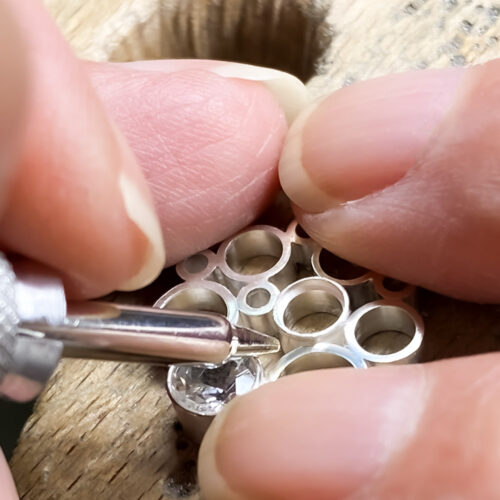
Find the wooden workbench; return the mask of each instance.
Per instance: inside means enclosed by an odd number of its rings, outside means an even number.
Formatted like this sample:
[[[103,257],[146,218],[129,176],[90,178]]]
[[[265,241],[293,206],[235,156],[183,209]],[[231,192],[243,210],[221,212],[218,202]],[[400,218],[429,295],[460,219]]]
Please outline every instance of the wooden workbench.
[[[500,55],[500,6],[476,0],[324,0],[141,0],[46,0],[46,4],[77,54],[83,58],[120,61],[143,58],[178,57],[216,58],[249,62],[284,69],[307,81],[313,95],[319,96],[354,81],[403,70],[466,64],[488,60]],[[196,479],[196,449],[183,435],[167,399],[164,387],[165,371],[144,366],[78,361],[67,361],[62,364],[39,400],[34,413],[25,426],[11,463],[20,496],[27,499],[157,499],[198,498]],[[500,349],[500,309],[495,306],[482,306],[462,303],[424,292],[421,305],[427,328],[424,361]],[[160,280],[141,294],[138,299],[149,304],[164,291],[171,279],[167,272]]]

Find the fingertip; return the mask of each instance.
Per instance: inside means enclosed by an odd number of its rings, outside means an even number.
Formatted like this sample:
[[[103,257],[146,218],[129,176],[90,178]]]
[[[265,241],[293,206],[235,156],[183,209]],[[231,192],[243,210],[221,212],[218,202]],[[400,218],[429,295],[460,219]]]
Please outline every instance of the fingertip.
[[[8,465],[4,455],[0,447],[0,495],[3,500],[17,500],[19,499],[13,479],[10,473]]]
[[[26,106],[27,70],[25,50],[20,31],[6,3],[0,1],[0,65],[2,77],[0,79],[0,213],[8,196],[7,195],[20,147],[22,127]]]
[[[173,264],[195,252],[202,250],[228,237],[249,224],[264,211],[279,189],[277,166],[284,137],[287,129],[285,117],[277,101],[261,82],[233,76],[221,76],[209,68],[224,66],[223,62],[174,60],[116,64],[93,64],[87,67],[95,87],[117,125],[123,130],[143,169],[152,191],[167,248],[167,264]]]
[[[223,426],[225,418],[231,405],[228,405],[223,412],[215,418],[204,437],[200,447],[198,458],[198,481],[205,500],[245,500],[245,498],[231,490],[223,477],[219,472],[216,460],[216,448],[218,444],[219,434]]]

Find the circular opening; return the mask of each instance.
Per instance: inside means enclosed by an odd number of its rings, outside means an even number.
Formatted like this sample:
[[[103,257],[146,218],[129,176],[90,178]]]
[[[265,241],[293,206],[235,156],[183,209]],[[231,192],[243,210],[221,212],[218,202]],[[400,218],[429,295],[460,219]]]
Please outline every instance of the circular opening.
[[[281,376],[289,375],[300,372],[321,369],[352,367],[353,365],[343,357],[332,353],[316,352],[305,354],[289,364],[282,372]]]
[[[272,268],[279,260],[283,252],[283,246],[279,237],[269,231],[263,230],[252,230],[238,236],[231,241],[226,251],[226,261],[231,270],[242,275],[253,275],[262,273]]]
[[[359,320],[356,325],[355,332],[356,339],[362,348],[373,354],[392,354],[400,351],[410,343],[415,333],[415,324],[412,318],[404,309],[394,306],[380,306],[366,312]]]
[[[271,297],[270,292],[263,288],[259,288],[249,292],[246,297],[246,302],[250,307],[255,308],[259,308],[267,305]]]
[[[385,277],[382,283],[385,289],[392,292],[397,292],[401,291],[408,286],[405,282],[393,278],[387,277]]]
[[[322,290],[310,290],[302,293],[290,301],[285,310],[283,319],[286,327],[291,330],[298,333],[314,333],[324,330],[332,325],[337,321],[341,314],[343,309],[339,300],[333,295]]]
[[[207,256],[202,254],[196,254],[189,257],[183,262],[183,266],[185,270],[189,273],[193,274],[198,273],[202,271],[207,267],[209,262]]]
[[[296,234],[301,238],[307,239],[311,238],[309,236],[301,226],[297,224],[295,230]]]
[[[226,303],[222,297],[212,290],[204,288],[188,288],[190,289],[181,290],[167,301],[164,308],[176,310],[202,311],[218,313],[226,317],[228,312]]]
[[[352,263],[341,258],[324,249],[322,249],[319,255],[319,263],[324,272],[330,277],[343,280],[349,280],[359,278],[367,272],[367,269]]]

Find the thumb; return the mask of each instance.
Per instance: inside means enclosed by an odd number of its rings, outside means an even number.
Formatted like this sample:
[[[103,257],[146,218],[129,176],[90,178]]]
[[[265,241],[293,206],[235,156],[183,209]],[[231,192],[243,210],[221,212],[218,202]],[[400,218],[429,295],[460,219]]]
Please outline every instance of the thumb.
[[[498,301],[500,297],[500,262],[498,255],[500,244],[500,218],[498,186],[500,182],[500,144],[498,137],[500,124],[500,59],[484,65],[462,69],[434,70],[394,75],[353,85],[334,93],[319,104],[300,115],[289,133],[280,165],[280,179],[285,190],[295,204],[300,222],[312,237],[337,254],[364,266],[406,281],[460,298],[479,301]]]
[[[235,400],[216,419],[210,428],[200,449],[199,477],[202,490],[207,499],[230,500],[284,499],[289,500],[355,498],[383,499],[422,498],[499,498],[498,461],[500,450],[500,392],[498,355],[485,355],[463,359],[426,364],[362,370],[344,369],[314,371],[286,377]]]

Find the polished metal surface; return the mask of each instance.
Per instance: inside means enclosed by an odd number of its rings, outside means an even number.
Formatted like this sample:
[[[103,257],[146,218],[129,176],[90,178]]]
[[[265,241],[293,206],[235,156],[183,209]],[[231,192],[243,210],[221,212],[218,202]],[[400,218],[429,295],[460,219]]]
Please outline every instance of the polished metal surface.
[[[223,316],[229,316],[236,323],[238,312],[235,298],[223,287],[215,283],[204,285],[201,290],[192,288],[180,290],[173,296],[160,298],[157,308],[134,306],[101,302],[76,302],[67,304],[62,283],[54,272],[38,264],[26,261],[16,262],[14,273],[5,258],[0,258],[0,394],[19,400],[31,399],[39,392],[57,365],[61,356],[109,360],[131,361],[164,364],[181,360],[214,363],[220,363],[234,356],[255,356],[276,352],[281,348],[278,339],[232,323]],[[184,268],[186,272],[199,276],[203,266],[192,260]],[[196,308],[186,307],[194,296],[198,302]],[[171,311],[160,308],[170,302]],[[211,256],[205,251],[205,261]],[[197,312],[204,308],[209,312]]]
[[[397,364],[413,362],[417,360],[418,352],[423,340],[424,325],[420,316],[411,306],[399,301],[382,300],[367,304],[354,312],[347,322],[345,329],[345,335],[347,346],[372,365]]]
[[[415,287],[381,275],[348,262],[323,249],[306,234],[296,221],[292,221],[285,231],[269,226],[254,226],[223,242],[216,253],[209,251],[197,254],[177,266],[178,274],[186,281],[163,295],[156,304],[166,308],[186,308],[192,310],[207,310],[231,317],[234,323],[279,337],[282,349],[279,353],[260,357],[266,382],[301,371],[344,366],[362,369],[379,364],[415,361],[422,340],[423,326],[420,316],[408,304],[414,304]],[[205,431],[209,422],[199,409],[180,404],[174,391],[168,390],[181,422],[191,436],[199,440]],[[224,384],[225,371],[212,371],[212,382],[217,386]],[[175,382],[175,369],[170,368],[169,383]],[[196,390],[195,376],[190,382]]]
[[[345,288],[350,298],[352,309],[356,309],[366,303],[375,300],[379,297],[374,282],[374,273],[366,269],[351,263],[335,255],[323,248],[316,246],[312,255],[312,266],[316,274],[334,281]]]
[[[53,325],[35,324],[28,325],[34,330],[42,331],[47,337],[64,341],[66,356],[106,359],[106,353],[111,353],[111,359],[116,359],[121,354],[120,360],[136,361],[141,356],[145,356],[148,361],[155,360],[160,363],[168,363],[181,360],[219,363],[236,354],[262,354],[279,350],[279,344],[275,339],[259,332],[232,326],[228,320],[220,315],[201,312],[154,309],[149,307],[132,306],[100,302],[69,303],[67,315],[61,323]]]
[[[314,345],[299,347],[289,352],[280,358],[276,365],[271,368],[267,376],[267,381],[274,381],[283,376],[310,370],[350,367],[358,369],[366,369],[367,365],[363,358],[351,350],[347,348],[337,345],[328,343],[319,343]]]
[[[62,282],[41,265],[21,260],[15,262],[14,271],[3,256],[0,256],[0,395],[19,401],[27,401],[36,396],[53,372],[59,361],[62,349],[61,342],[44,338],[37,332],[23,331],[21,327],[27,319],[33,319],[54,322],[60,321],[64,317],[66,310]]]
[[[281,292],[276,303],[274,311],[274,319],[279,329],[282,348],[284,352],[288,352],[297,347],[314,345],[319,342],[343,343],[343,326],[350,313],[349,298],[345,289],[333,281],[319,277],[310,277],[298,281],[290,285]]]

